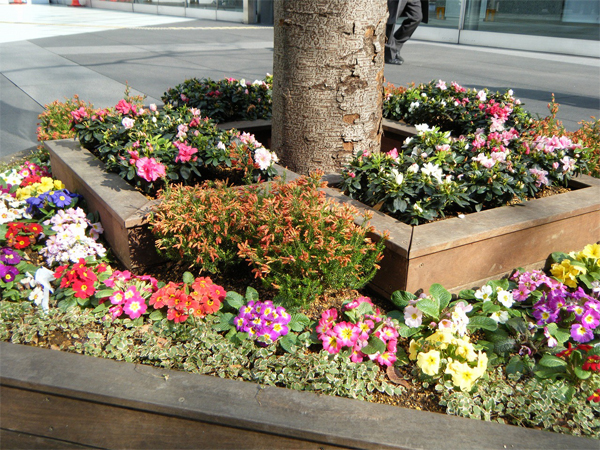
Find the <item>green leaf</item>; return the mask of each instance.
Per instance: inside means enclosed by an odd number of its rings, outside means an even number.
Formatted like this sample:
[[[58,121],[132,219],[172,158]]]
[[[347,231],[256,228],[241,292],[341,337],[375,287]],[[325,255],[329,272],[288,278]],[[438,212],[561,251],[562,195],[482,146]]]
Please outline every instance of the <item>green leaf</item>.
[[[522,360],[519,356],[513,356],[508,363],[505,368],[506,373],[508,374],[525,373],[525,365]]]
[[[149,315],[149,319],[152,321],[159,321],[163,319],[165,317],[161,310],[155,310]]]
[[[478,315],[470,318],[467,327],[469,330],[484,329],[490,331],[494,331],[498,329],[498,325],[492,318]]]
[[[539,362],[540,365],[546,367],[552,368],[557,367],[565,367],[567,366],[567,362],[561,358],[549,354],[545,354]]]
[[[434,284],[430,286],[429,292],[432,297],[436,299],[439,305],[439,311],[444,310],[448,305],[452,298],[452,295],[440,284]]]
[[[223,313],[220,317],[218,322],[213,325],[213,327],[216,331],[221,332],[226,331],[234,327],[233,323],[234,315],[230,313]]]
[[[293,314],[289,323],[289,326],[293,331],[298,332],[302,331],[309,326],[310,322],[309,318],[303,314],[297,313],[298,314]]]
[[[401,322],[397,328],[400,337],[404,338],[408,338],[416,334],[420,331],[422,327],[409,327]]]
[[[575,366],[574,368],[573,366],[573,371],[578,378],[582,380],[588,379],[591,375],[592,373],[593,372],[584,370],[577,366]]]
[[[248,286],[246,290],[246,296],[245,294],[246,300],[247,301],[258,301],[259,299],[259,295],[257,291],[253,288],[249,286]]]
[[[245,304],[245,300],[243,296],[242,296],[236,292],[232,291],[228,291],[225,298],[225,303],[232,309],[238,310]]]
[[[525,334],[528,332],[528,328],[526,322],[521,318],[520,318],[515,317],[508,320],[505,325],[514,330],[516,333],[521,334]]]
[[[401,308],[405,307],[409,304],[411,300],[418,298],[414,294],[404,291],[396,291],[392,293],[391,298],[392,303]]]
[[[194,275],[191,273],[186,271],[183,275],[183,282],[186,284],[190,285],[194,283],[195,279]]]
[[[555,378],[559,375],[563,373],[564,373],[565,369],[561,367],[557,368],[553,368],[543,367],[543,366],[533,371],[536,377],[543,379],[554,378]]]
[[[475,291],[470,289],[468,290],[464,290],[460,291],[459,296],[458,294],[459,299],[472,300],[476,299],[475,295]]]
[[[367,355],[378,353],[376,352],[383,353],[386,351],[386,344],[379,338],[373,335],[371,335],[368,340],[368,344],[360,350]]]
[[[438,302],[433,299],[425,298],[418,301],[415,306],[421,311],[431,317],[435,318],[436,320],[439,319],[440,310]]]
[[[102,289],[104,290],[99,290],[95,292],[95,294],[96,298],[100,299],[112,296],[116,291],[115,289]]]
[[[297,342],[297,337],[294,333],[289,333],[278,340],[279,345],[280,344],[284,351],[288,353],[294,353]]]

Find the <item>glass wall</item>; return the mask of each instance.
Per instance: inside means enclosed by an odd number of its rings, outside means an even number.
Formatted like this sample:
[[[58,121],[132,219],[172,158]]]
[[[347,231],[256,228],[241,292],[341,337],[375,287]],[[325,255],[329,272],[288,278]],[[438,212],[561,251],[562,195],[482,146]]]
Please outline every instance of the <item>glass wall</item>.
[[[487,32],[588,40],[600,40],[600,1],[596,0],[465,0],[464,8],[461,0],[430,0],[429,23],[420,27],[448,28],[459,30],[483,31]]]

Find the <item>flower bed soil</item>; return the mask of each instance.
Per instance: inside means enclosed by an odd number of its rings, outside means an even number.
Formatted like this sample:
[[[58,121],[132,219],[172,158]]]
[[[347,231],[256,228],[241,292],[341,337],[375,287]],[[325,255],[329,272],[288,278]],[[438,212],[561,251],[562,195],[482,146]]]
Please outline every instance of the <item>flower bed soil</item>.
[[[340,398],[194,374],[1,342],[0,380],[2,400],[0,437],[5,448],[262,448],[310,448],[481,449],[513,448],[546,449],[550,448],[595,449],[598,441],[554,433]]]

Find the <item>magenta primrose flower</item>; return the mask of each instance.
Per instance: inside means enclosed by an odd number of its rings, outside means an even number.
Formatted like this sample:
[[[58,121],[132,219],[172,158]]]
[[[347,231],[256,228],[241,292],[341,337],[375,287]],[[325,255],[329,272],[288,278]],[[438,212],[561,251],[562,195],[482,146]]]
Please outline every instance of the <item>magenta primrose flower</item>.
[[[571,336],[575,341],[583,343],[591,341],[593,338],[593,330],[586,327],[579,323],[574,323],[571,327]]]
[[[147,306],[144,299],[140,296],[134,298],[127,302],[123,308],[123,312],[128,315],[131,319],[135,319],[139,317],[146,312]]]
[[[258,344],[264,346],[272,344],[280,337],[284,336],[289,333],[289,329],[288,325],[291,320],[290,314],[281,306],[275,307],[271,301],[259,302],[261,301],[251,301],[240,308],[238,316],[234,318],[234,325],[238,331],[245,332],[251,337],[257,340]]]

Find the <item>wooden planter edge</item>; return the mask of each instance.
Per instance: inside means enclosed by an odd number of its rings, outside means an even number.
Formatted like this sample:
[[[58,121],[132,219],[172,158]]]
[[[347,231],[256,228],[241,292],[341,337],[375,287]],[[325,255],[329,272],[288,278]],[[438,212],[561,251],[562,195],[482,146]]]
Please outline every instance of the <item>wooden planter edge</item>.
[[[150,414],[169,420],[185,420],[186,428],[203,427],[221,433],[223,447],[235,442],[245,448],[256,448],[251,443],[263,442],[262,448],[306,448],[302,443],[348,448],[378,448],[415,449],[453,448],[470,449],[524,448],[539,449],[555,448],[586,449],[597,448],[597,442],[590,439],[500,424],[316,394],[147,366],[1,342],[0,383],[4,392],[2,404],[2,429],[15,433],[32,434],[84,445],[105,445],[122,438],[114,435],[119,427],[93,435],[93,416],[96,409],[110,407],[115,425],[119,423],[119,412]],[[80,420],[64,424],[63,418],[36,414],[24,400],[22,405],[11,403],[10,398],[26,398],[28,394],[39,397],[37,402],[82,401]],[[135,430],[124,430],[128,441],[133,446],[136,441]],[[186,437],[180,442],[172,442],[171,448],[183,448]],[[161,445],[158,435],[153,437],[156,447]],[[209,448],[196,441],[195,448]]]

